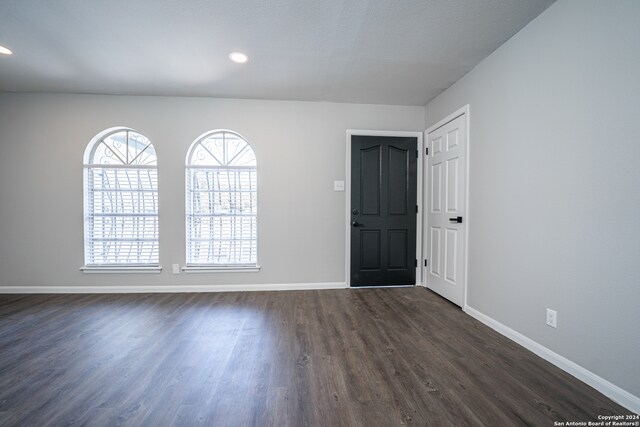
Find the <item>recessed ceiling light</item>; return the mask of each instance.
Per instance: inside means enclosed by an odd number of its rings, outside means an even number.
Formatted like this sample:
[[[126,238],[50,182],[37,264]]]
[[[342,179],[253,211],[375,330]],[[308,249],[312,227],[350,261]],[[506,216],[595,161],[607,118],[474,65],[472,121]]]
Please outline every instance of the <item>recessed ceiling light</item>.
[[[229,57],[233,62],[240,63],[245,63],[248,61],[248,57],[246,54],[239,52],[232,52],[229,56]]]
[[[1,45],[0,46],[0,54],[10,55],[14,53],[9,49]]]

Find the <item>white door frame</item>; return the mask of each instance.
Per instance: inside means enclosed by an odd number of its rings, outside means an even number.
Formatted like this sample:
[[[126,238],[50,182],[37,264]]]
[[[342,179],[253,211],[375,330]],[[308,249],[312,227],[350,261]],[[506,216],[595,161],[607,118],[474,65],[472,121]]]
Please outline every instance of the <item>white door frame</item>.
[[[347,129],[346,134],[346,165],[345,188],[345,282],[347,287],[351,286],[350,280],[351,270],[350,272],[351,226],[351,160],[351,136],[376,136],[399,137],[415,137],[417,141],[418,156],[417,163],[417,175],[416,202],[418,206],[418,214],[416,218],[416,257],[418,260],[418,265],[416,268],[416,285],[422,284],[422,239],[422,230],[423,222],[421,214],[423,211],[423,165],[424,157],[419,154],[423,152],[423,132],[362,130]]]
[[[470,129],[470,105],[467,104],[444,118],[425,130],[424,135],[424,140],[428,142],[428,134],[465,114],[467,131],[466,152],[466,161],[464,166],[466,169],[466,187],[465,204],[466,202],[465,235],[464,262],[462,282],[463,294],[463,301],[462,310],[465,312],[468,306],[467,302],[468,274],[468,261],[470,225],[470,205],[469,201],[470,187],[469,171],[470,147],[471,134]],[[428,230],[427,212],[429,208],[427,197],[423,195],[425,202],[425,208],[422,215],[422,221],[424,225],[424,229]],[[426,191],[428,184],[429,171],[426,171],[429,162],[425,162],[425,172],[423,175],[424,186],[422,188]],[[427,275],[426,268],[423,261],[420,265],[425,279],[422,286],[427,287],[426,279]]]

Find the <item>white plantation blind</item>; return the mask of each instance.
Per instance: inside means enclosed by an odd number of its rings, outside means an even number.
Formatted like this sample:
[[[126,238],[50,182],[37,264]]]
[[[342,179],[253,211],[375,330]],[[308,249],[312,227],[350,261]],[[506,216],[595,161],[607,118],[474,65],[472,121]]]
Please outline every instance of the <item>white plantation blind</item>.
[[[85,262],[86,266],[159,266],[158,229],[158,195],[156,154],[152,145],[146,137],[129,129],[117,129],[109,131],[93,141],[89,146],[85,155]]]
[[[187,157],[186,180],[186,205],[187,265],[196,266],[228,266],[232,267],[257,265],[257,176],[255,154],[247,142],[237,134],[226,131],[208,133],[193,144]]]

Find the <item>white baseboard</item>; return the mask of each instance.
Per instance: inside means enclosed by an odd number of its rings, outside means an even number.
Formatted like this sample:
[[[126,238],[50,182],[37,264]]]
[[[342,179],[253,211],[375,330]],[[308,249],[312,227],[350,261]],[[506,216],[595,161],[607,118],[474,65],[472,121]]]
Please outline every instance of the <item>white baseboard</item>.
[[[614,401],[635,413],[640,415],[640,398],[628,392],[577,364],[556,353],[551,350],[488,316],[469,306],[465,306],[464,311],[471,316],[508,338],[523,346],[537,355],[597,390]]]
[[[181,293],[208,292],[231,292],[256,291],[312,290],[329,289],[343,289],[348,288],[347,284],[343,282],[329,282],[325,283],[298,283],[276,284],[250,284],[228,285],[187,285],[133,286],[18,286],[0,287],[0,294],[53,294],[76,293]]]

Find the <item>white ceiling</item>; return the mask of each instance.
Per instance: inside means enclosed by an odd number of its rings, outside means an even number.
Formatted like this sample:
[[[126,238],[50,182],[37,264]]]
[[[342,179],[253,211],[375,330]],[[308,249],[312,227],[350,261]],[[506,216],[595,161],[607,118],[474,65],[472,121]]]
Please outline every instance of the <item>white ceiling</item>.
[[[195,96],[412,105],[424,105],[466,73],[551,4],[552,0],[0,0],[0,44],[14,50],[13,56],[0,55],[0,90],[13,91]],[[250,55],[249,63],[242,65],[231,63],[227,55],[236,49]]]

